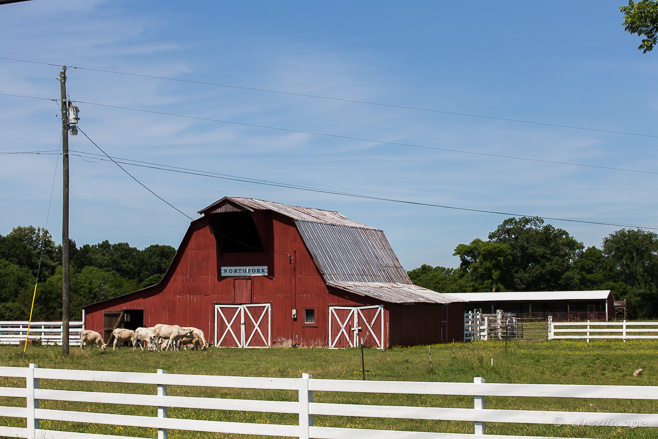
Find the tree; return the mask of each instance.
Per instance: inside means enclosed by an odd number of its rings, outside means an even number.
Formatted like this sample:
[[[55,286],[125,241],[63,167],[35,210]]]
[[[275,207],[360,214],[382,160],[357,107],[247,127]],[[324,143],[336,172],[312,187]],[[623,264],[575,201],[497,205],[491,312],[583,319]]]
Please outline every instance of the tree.
[[[603,240],[603,255],[608,258],[612,266],[611,281],[615,282],[615,292],[617,297],[626,299],[628,303],[630,316],[634,318],[658,318],[658,234],[640,229],[632,230],[622,229],[610,235]]]
[[[40,279],[45,279],[53,274],[60,260],[58,256],[60,252],[46,229],[30,227],[16,227],[5,237],[0,236],[0,259],[4,259],[15,264],[30,269],[35,278],[40,267]]]
[[[420,267],[412,270],[408,272],[409,277],[412,282],[417,285],[425,288],[444,293],[449,292],[469,292],[474,290],[470,286],[469,279],[461,275],[458,270],[451,268],[447,268],[439,266],[435,267],[425,264]]]
[[[507,218],[494,232],[489,233],[489,240],[501,244],[506,244],[511,253],[502,266],[499,277],[500,283],[510,291],[543,291],[566,290],[574,289],[577,284],[578,277],[573,267],[574,261],[580,256],[584,245],[572,237],[564,230],[556,228],[551,225],[544,225],[543,219],[536,217]]]
[[[6,260],[0,259],[0,320],[22,320],[27,318],[21,310],[17,303],[18,297],[32,291],[35,278],[28,268],[19,266]]]
[[[507,244],[482,240],[478,238],[467,245],[462,243],[455,248],[454,256],[455,255],[460,257],[460,269],[469,274],[472,281],[477,283],[476,291],[500,291],[506,289],[501,283],[501,278],[506,270],[511,264],[512,250]]]
[[[640,36],[644,36],[641,43],[637,48],[645,53],[652,51],[658,40],[658,4],[657,0],[641,0],[637,2],[630,0],[628,6],[621,6],[620,10],[624,15],[624,25],[627,32]]]

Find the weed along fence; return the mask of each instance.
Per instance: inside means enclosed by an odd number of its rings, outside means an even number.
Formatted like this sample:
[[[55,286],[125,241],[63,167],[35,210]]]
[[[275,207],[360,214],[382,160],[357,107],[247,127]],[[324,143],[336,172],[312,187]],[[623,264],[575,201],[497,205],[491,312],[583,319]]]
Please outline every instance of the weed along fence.
[[[658,397],[658,386],[612,386],[486,383],[479,377],[472,383],[370,381],[314,379],[306,374],[301,378],[242,377],[145,373],[52,369],[43,369],[31,364],[29,368],[0,366],[0,436],[24,438],[107,438],[118,439],[154,437],[165,438],[174,430],[186,438],[197,432],[308,438],[437,438],[456,437],[529,438],[571,436],[606,437],[609,432],[599,428],[620,427],[649,429],[658,427],[658,414],[646,412],[647,405],[653,408]],[[540,407],[534,409],[509,409],[504,406],[512,399],[527,400],[528,397],[552,407],[552,412]],[[594,402],[597,407],[616,409],[625,413],[612,410],[582,411],[585,402]],[[583,399],[578,406],[566,404],[572,410],[561,410],[556,401],[569,401]],[[532,424],[545,429],[528,436],[524,427]],[[409,396],[420,404],[412,406],[404,396]],[[638,400],[647,400],[641,408]],[[407,424],[390,423],[401,420]],[[403,400],[406,405],[394,404]]]
[[[0,344],[5,345],[18,345],[24,342],[28,336],[28,328],[29,330],[29,339],[33,344],[52,345],[62,345],[62,327],[63,325],[61,321],[47,322],[32,322],[31,324],[27,321],[0,321]],[[84,327],[84,321],[69,321],[69,344],[72,346],[80,346],[80,332]]]
[[[624,341],[632,339],[658,339],[658,322],[629,322],[625,321],[619,322],[553,322],[549,317],[549,340],[558,339],[575,339],[588,340],[619,339]]]

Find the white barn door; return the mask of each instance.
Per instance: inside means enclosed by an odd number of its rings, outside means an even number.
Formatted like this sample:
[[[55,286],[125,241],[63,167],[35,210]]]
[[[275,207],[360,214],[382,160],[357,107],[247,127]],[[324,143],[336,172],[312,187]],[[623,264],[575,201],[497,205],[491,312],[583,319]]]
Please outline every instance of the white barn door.
[[[245,304],[243,305],[215,305],[214,347],[271,347],[271,304]]]
[[[361,339],[365,346],[374,346],[384,350],[384,305],[377,305],[375,306],[353,307],[343,307],[339,306],[329,307],[329,348],[356,347],[361,346]]]

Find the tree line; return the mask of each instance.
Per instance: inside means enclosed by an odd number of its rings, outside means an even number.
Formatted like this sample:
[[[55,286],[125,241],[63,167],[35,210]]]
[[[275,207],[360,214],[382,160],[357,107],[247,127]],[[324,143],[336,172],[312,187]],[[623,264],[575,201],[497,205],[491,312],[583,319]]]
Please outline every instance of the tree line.
[[[0,235],[0,320],[28,320],[36,284],[36,292],[32,320],[62,320],[62,245],[56,245],[47,230],[30,226],[14,228],[7,236]],[[165,273],[176,252],[173,247],[165,245],[152,245],[141,250],[124,243],[111,244],[106,240],[99,244],[77,247],[74,241],[70,241],[70,315],[73,320],[82,319],[82,308],[87,305],[136,291],[159,282]]]
[[[563,229],[556,228],[537,217],[506,218],[485,240],[477,238],[466,244],[459,244],[453,251],[460,261],[459,268],[424,265],[408,272],[414,284],[440,292],[551,291],[611,290],[616,300],[627,300],[629,318],[658,318],[658,234],[640,229],[621,229],[604,238],[600,248],[586,247]],[[0,320],[27,320],[36,283],[37,289],[32,320],[61,320],[62,287],[61,246],[56,246],[47,230],[30,227],[15,227],[7,236],[0,235]],[[172,246],[154,244],[140,251],[126,243],[112,244],[106,241],[93,245],[86,244],[78,248],[71,240],[70,247],[71,276],[70,287],[71,319],[80,319],[83,306],[133,292],[159,282],[169,266],[176,252]]]
[[[415,284],[441,292],[550,291],[611,290],[615,300],[627,300],[628,317],[636,319],[653,319],[658,317],[658,234],[640,229],[621,229],[604,238],[601,247],[586,247],[564,230],[553,226],[536,217],[508,218],[488,235],[488,240],[475,239],[468,244],[459,244],[454,251],[454,255],[459,257],[460,265],[457,269],[424,265],[409,272],[409,276]]]

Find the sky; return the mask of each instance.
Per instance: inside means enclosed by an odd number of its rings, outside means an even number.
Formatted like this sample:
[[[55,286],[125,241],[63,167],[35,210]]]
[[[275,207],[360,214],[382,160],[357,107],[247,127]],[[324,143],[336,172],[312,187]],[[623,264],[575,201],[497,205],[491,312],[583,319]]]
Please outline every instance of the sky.
[[[641,39],[624,31],[619,7],[626,1],[595,0],[536,2],[516,0],[455,2],[428,0],[405,2],[380,1],[184,2],[109,0],[34,0],[0,6],[0,236],[19,226],[45,227],[59,244],[62,236],[62,133],[59,74],[66,67],[68,97],[80,109],[79,135],[70,137],[70,236],[77,245],[126,242],[141,249],[154,244],[179,246],[189,225],[200,210],[225,196],[239,196],[336,211],[358,222],[383,230],[405,270],[424,265],[458,268],[455,246],[486,238],[508,217],[538,216],[586,245],[600,247],[604,238],[625,227],[658,232],[656,196],[658,183],[658,52],[645,54],[637,49]]]

